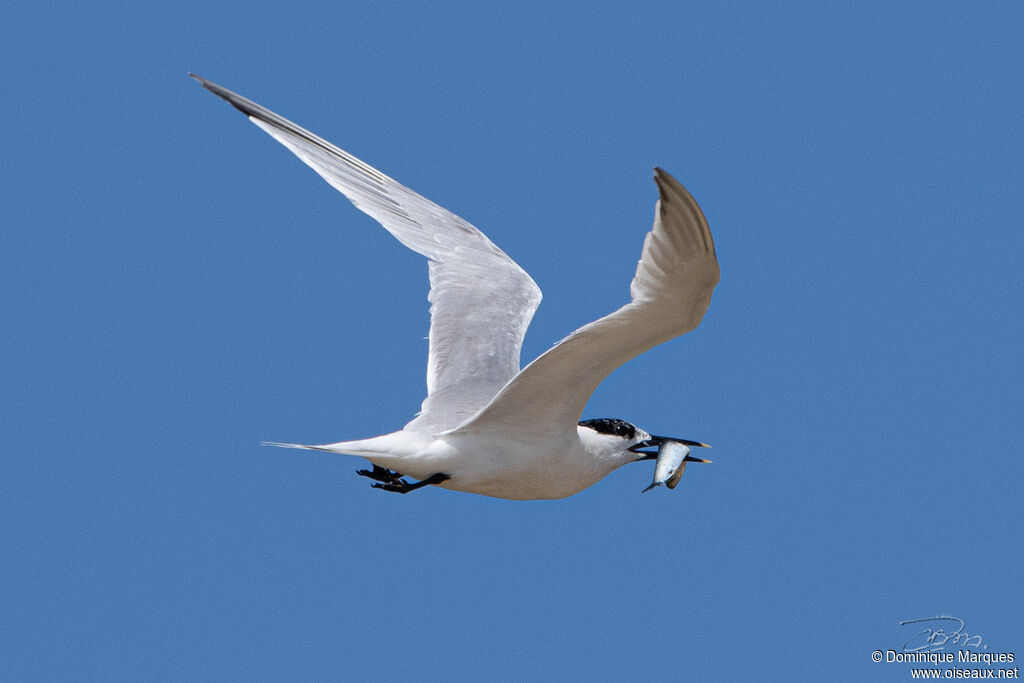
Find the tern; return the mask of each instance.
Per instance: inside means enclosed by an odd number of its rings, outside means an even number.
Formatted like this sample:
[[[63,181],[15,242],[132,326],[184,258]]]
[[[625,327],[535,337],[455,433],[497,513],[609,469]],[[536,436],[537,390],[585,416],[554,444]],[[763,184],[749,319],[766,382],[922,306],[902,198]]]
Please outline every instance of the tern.
[[[708,223],[695,200],[679,182],[658,167],[653,170],[658,194],[653,227],[646,236],[630,291],[630,302],[573,332],[520,370],[520,351],[525,332],[542,298],[539,287],[525,271],[474,226],[318,136],[258,104],[208,80],[189,74],[209,91],[222,98],[292,152],[402,243],[428,259],[430,318],[426,397],[417,416],[399,431],[371,438],[320,445],[263,442],[267,445],[324,451],[366,458],[373,468],[357,472],[374,480],[373,487],[403,494],[427,485],[505,499],[525,500],[565,498],[586,489],[626,463],[657,458],[655,449],[668,440],[705,448],[701,442],[652,435],[624,419],[580,419],[588,400],[597,387],[614,369],[653,347],[697,328],[708,308],[720,271]],[[709,462],[687,455],[686,461]]]

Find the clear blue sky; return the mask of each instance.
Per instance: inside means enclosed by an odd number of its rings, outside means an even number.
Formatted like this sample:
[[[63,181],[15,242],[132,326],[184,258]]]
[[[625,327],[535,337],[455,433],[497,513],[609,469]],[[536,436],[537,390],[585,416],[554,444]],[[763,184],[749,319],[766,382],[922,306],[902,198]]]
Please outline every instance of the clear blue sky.
[[[1018,3],[889,3],[867,6],[641,3],[533,3],[509,9],[480,4],[187,2],[150,5],[9,3],[0,13],[2,169],[0,426],[0,679],[422,679],[904,680],[909,666],[871,663],[872,650],[898,648],[911,634],[897,621],[946,614],[960,616],[991,650],[1024,653],[1021,530],[1024,270],[1024,94],[1024,13]],[[189,69],[244,94],[310,128],[477,225],[532,274],[546,294],[523,349],[529,360],[570,330],[621,305],[654,210],[653,165],[674,173],[702,203],[715,235],[723,278],[701,328],[622,367],[594,395],[586,416],[628,418],[649,430],[711,442],[714,465],[689,468],[678,489],[639,494],[651,478],[651,464],[628,466],[572,499],[521,504],[431,489],[403,497],[372,490],[352,458],[260,448],[259,440],[322,442],[391,432],[411,418],[425,392],[426,266],[259,129],[185,76]]]

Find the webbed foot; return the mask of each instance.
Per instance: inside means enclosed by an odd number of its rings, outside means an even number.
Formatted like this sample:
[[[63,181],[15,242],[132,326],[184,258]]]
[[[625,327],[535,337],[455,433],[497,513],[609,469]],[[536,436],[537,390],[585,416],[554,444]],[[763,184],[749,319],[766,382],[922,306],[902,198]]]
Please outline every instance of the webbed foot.
[[[393,484],[401,480],[402,475],[398,473],[373,464],[373,470],[357,470],[357,474],[367,477],[379,482],[383,482],[389,484]]]
[[[420,481],[407,481],[401,478],[400,473],[393,480],[373,484],[374,488],[382,488],[396,494],[408,494],[412,490],[451,479],[451,475],[441,472],[437,472]]]

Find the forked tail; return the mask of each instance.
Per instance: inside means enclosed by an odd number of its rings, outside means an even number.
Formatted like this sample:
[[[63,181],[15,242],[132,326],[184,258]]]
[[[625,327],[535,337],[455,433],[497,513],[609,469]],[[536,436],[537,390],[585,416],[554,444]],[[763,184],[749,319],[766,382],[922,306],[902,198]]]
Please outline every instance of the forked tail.
[[[301,449],[310,450],[331,451],[331,449],[320,446],[308,445],[289,443],[264,441],[260,441],[260,446],[269,446],[285,448]]]
[[[318,451],[365,458],[378,466],[395,470],[421,479],[430,475],[439,470],[433,469],[420,476],[419,469],[412,465],[421,459],[416,457],[428,447],[434,439],[430,436],[416,433],[398,432],[368,439],[316,445],[263,441],[260,445],[297,449]]]

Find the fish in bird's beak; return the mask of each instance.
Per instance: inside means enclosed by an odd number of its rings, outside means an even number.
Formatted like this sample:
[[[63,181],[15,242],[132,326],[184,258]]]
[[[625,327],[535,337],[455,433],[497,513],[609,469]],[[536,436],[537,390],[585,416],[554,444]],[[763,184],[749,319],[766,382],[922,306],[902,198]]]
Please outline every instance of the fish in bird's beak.
[[[640,459],[657,458],[656,466],[653,481],[642,493],[664,484],[670,489],[674,489],[683,475],[687,462],[711,463],[711,461],[690,456],[691,446],[700,447],[709,447],[705,444],[686,440],[661,437],[651,437],[651,439],[637,444],[629,449],[634,452],[642,453],[646,456]],[[638,449],[655,445],[659,448],[655,454]]]
[[[651,436],[647,440],[639,442],[628,449],[629,451],[646,455],[640,460],[653,459],[658,455],[658,450],[648,451],[642,449],[651,448],[660,449],[663,443],[668,442],[673,442],[692,447],[710,448],[710,444],[680,438],[657,436]],[[692,461],[711,462],[692,458]]]

